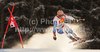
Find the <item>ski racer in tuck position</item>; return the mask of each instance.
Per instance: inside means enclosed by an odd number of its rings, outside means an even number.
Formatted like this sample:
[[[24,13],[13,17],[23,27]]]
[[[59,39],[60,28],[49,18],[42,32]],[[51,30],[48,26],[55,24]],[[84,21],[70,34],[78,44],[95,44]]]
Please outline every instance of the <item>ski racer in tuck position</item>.
[[[53,22],[53,36],[54,34],[53,39],[56,40],[57,39],[56,35],[56,31],[60,34],[66,33],[67,37],[73,41],[73,42],[79,40],[80,39],[73,31],[73,30],[66,25],[64,23],[64,19],[66,18],[76,22],[78,22],[78,20],[70,16],[68,16],[65,14],[64,13],[62,10],[58,10],[57,13],[58,14],[54,17]],[[85,42],[85,40],[81,40],[84,42]],[[72,37],[71,35],[72,33]]]

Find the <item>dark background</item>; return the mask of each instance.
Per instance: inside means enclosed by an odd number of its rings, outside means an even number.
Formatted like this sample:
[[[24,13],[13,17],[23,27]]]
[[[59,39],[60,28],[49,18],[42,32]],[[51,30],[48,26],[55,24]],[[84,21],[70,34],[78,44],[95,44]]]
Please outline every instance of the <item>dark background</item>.
[[[41,20],[41,18],[48,19],[48,20],[52,20],[56,14],[57,10],[61,9],[67,14],[72,16],[76,18],[80,18],[85,19],[85,22],[81,21],[83,22],[79,22],[79,23],[83,23],[85,27],[85,28],[89,28],[89,30],[85,32],[92,32],[90,33],[85,34],[88,36],[84,38],[89,39],[93,39],[94,37],[99,38],[100,38],[100,23],[99,25],[100,21],[100,0],[0,0],[0,48],[1,46],[1,45],[3,37],[8,21],[10,14],[7,8],[9,7],[11,9],[13,5],[13,3],[15,3],[15,7],[14,9],[13,16],[16,17],[15,19],[19,27],[31,28],[35,29],[32,27],[46,28],[51,25],[53,24],[46,24],[45,22],[42,24],[40,24]],[[20,39],[18,33],[19,32],[15,32],[15,28],[9,28],[7,34],[4,44],[4,48],[10,48],[15,45],[17,45],[14,43],[19,42],[20,42]],[[83,45],[82,49],[100,49],[100,42],[94,41],[90,43],[87,43],[88,45],[84,47]],[[27,33],[21,32],[21,33],[23,40],[23,41],[27,40],[33,35],[38,32],[36,31],[36,29],[33,34],[33,32],[29,32]],[[31,24],[30,26],[29,22],[30,18],[32,20],[38,19],[39,23],[38,21],[39,24],[38,25],[34,24],[35,25]],[[42,34],[45,31],[41,31]]]

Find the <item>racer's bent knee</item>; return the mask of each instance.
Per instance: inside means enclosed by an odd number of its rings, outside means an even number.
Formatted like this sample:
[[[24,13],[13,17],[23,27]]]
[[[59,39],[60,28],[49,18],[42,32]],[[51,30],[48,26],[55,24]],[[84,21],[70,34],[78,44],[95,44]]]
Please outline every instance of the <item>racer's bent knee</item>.
[[[70,28],[68,33],[72,34],[73,33],[73,29],[72,31]]]

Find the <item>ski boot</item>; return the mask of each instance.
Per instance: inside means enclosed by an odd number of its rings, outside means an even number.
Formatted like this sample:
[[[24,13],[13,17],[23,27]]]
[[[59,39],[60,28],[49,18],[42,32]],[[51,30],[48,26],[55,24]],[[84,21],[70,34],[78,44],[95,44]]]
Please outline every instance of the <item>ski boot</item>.
[[[78,37],[74,37],[76,38],[75,39],[80,40],[82,39]]]
[[[81,44],[81,42],[85,42],[85,40],[80,39],[82,38],[76,37],[74,38],[78,40],[76,41],[79,41]]]
[[[72,40],[72,42],[77,41],[77,39],[76,39],[71,36],[68,38]]]

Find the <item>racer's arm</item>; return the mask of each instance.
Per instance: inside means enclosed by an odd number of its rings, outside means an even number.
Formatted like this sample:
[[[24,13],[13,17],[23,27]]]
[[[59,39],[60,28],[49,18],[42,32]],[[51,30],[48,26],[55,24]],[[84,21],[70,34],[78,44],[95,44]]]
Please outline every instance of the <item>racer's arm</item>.
[[[53,24],[53,35],[56,35],[56,31],[57,21],[54,21]]]
[[[76,19],[71,16],[64,15],[66,16],[66,20],[67,19],[73,20]]]
[[[79,21],[71,16],[69,16],[65,15],[67,19],[69,19],[73,21],[77,22]]]

